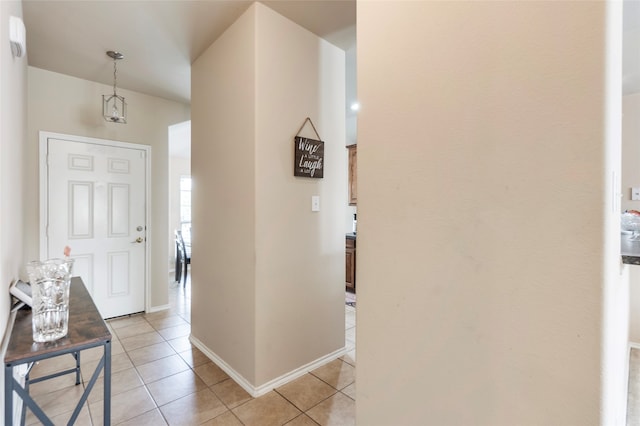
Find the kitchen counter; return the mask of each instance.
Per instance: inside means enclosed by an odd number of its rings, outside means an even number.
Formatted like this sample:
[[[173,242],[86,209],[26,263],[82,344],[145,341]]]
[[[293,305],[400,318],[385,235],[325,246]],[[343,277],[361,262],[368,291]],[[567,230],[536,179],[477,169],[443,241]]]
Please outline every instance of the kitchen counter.
[[[640,241],[632,241],[628,239],[629,234],[623,233],[621,235],[621,254],[623,263],[627,264],[636,265],[640,265]]]

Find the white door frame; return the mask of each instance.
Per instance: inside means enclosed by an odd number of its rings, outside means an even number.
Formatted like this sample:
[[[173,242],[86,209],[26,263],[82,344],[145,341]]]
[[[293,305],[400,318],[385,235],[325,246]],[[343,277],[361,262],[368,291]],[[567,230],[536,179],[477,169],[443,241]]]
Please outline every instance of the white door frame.
[[[70,135],[44,131],[39,131],[39,197],[40,201],[39,218],[39,223],[40,259],[44,261],[47,256],[48,238],[47,226],[48,208],[47,186],[48,182],[47,147],[47,141],[51,138],[83,143],[88,143],[120,148],[127,148],[145,151],[145,200],[146,206],[145,210],[146,236],[147,247],[145,251],[144,291],[145,299],[145,312],[149,312],[150,302],[150,288],[149,284],[150,270],[150,247],[152,246],[150,213],[151,209],[151,193],[150,189],[151,175],[151,146],[104,139]]]

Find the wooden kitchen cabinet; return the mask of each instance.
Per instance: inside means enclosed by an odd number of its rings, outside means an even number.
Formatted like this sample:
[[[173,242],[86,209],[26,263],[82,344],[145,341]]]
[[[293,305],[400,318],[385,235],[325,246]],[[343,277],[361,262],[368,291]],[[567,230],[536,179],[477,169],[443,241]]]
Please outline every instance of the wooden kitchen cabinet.
[[[356,281],[356,240],[351,238],[346,237],[346,290],[351,291],[355,293]]]
[[[348,163],[349,195],[349,205],[353,206],[357,205],[357,144],[347,146],[348,152]]]

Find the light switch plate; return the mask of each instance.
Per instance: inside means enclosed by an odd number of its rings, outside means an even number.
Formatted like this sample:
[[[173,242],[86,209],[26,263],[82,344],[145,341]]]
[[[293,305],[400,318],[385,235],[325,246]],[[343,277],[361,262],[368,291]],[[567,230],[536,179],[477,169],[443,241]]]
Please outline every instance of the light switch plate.
[[[320,211],[320,197],[316,195],[311,197],[311,209],[313,212],[317,212]]]
[[[640,201],[640,187],[635,187],[631,188],[631,200],[636,200]]]

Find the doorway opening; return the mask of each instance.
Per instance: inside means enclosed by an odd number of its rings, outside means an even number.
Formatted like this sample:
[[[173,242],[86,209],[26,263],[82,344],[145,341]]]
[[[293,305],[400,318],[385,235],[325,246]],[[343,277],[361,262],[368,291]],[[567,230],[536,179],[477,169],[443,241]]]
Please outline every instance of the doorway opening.
[[[174,283],[178,276],[176,273],[177,261],[176,231],[180,231],[185,244],[190,251],[192,233],[191,218],[191,121],[186,121],[168,127],[169,137],[169,192],[169,227],[167,231],[167,237],[173,250],[170,250],[168,262],[169,282]],[[185,276],[189,277],[188,271]],[[191,282],[187,278],[187,283]]]

